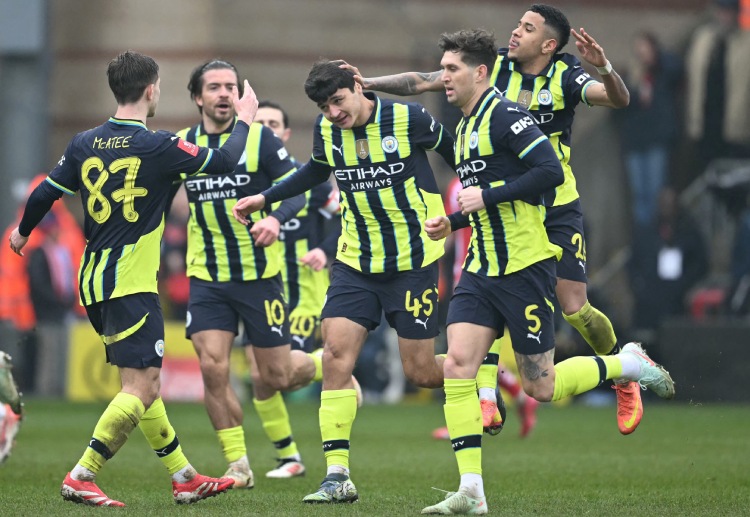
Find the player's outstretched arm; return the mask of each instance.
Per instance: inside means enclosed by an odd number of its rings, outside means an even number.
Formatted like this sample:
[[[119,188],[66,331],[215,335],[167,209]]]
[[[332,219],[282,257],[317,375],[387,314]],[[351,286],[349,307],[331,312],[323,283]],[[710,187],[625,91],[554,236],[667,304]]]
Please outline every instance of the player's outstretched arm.
[[[586,98],[590,104],[618,108],[622,108],[628,106],[630,98],[629,92],[623,80],[612,67],[605,55],[603,49],[592,36],[587,33],[584,28],[580,28],[580,33],[571,28],[571,33],[582,59],[596,67],[602,79],[602,83],[592,85],[586,92]]]
[[[410,96],[419,94],[430,91],[443,91],[444,87],[440,79],[442,73],[439,71],[427,73],[415,72],[409,72],[392,75],[378,77],[368,78],[363,77],[357,67],[344,62],[340,67],[354,72],[354,78],[364,89],[402,96]]]
[[[262,209],[265,205],[265,196],[260,194],[244,197],[238,200],[232,210],[234,218],[243,225],[248,225],[249,221],[246,216]]]

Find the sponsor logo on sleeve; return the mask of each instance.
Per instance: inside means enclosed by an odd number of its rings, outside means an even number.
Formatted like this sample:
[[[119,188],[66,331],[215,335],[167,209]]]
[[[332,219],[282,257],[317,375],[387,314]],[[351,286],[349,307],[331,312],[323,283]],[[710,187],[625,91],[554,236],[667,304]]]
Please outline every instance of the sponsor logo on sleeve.
[[[278,148],[277,153],[279,160],[285,160],[289,155],[287,151],[284,147],[283,147],[279,149]]]
[[[199,151],[199,147],[192,143],[186,141],[180,138],[178,141],[177,147],[193,157],[197,156]]]

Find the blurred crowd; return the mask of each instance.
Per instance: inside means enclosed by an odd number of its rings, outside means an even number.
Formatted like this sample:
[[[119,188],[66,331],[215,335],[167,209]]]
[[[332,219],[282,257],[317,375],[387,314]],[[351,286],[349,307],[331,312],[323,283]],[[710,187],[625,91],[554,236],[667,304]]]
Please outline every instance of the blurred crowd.
[[[638,31],[632,39],[631,63],[614,63],[628,86],[631,100],[628,108],[613,111],[613,122],[619,130],[621,157],[629,188],[632,233],[629,260],[625,269],[633,301],[627,334],[656,341],[660,327],[671,317],[698,320],[711,315],[748,316],[750,301],[750,174],[740,175],[728,183],[710,172],[723,160],[733,160],[724,173],[750,168],[750,25],[750,2],[735,0],[716,0],[680,48],[667,48],[653,31]],[[26,248],[21,260],[4,245],[0,247],[0,331],[4,349],[14,357],[16,377],[23,392],[45,397],[62,396],[65,392],[65,369],[68,346],[68,329],[72,321],[84,316],[77,302],[76,270],[85,243],[78,221],[63,203],[56,203]],[[185,321],[189,291],[186,262],[188,201],[180,192],[167,216],[162,246],[160,289],[165,319]],[[365,348],[357,374],[372,399],[394,400],[408,389],[398,371],[386,325],[381,325]],[[685,189],[699,178],[709,178],[707,194],[726,210],[736,230],[730,249],[712,250],[710,236],[705,234],[692,204],[685,203]],[[443,280],[441,303],[447,301],[456,264],[451,241],[442,262]],[[716,253],[730,257],[725,271],[712,271],[712,257]],[[15,220],[5,229],[4,242],[17,224]],[[40,175],[31,184],[30,189],[45,177]]]

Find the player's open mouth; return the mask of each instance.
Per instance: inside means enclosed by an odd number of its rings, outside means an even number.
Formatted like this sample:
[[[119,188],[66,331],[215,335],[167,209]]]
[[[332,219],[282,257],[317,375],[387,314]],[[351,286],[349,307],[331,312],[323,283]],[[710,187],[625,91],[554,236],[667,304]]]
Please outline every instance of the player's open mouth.
[[[229,104],[225,103],[221,103],[216,105],[216,109],[223,110],[227,110],[231,109],[231,106]]]

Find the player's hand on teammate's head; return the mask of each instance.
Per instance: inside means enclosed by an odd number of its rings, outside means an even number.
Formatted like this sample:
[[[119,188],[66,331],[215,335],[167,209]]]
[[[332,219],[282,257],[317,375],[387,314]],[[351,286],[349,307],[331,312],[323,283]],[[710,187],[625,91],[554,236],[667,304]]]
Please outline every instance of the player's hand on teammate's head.
[[[232,210],[233,215],[236,220],[246,226],[251,222],[246,217],[246,216],[259,210],[265,206],[265,197],[261,194],[256,194],[256,195],[244,197],[238,200]]]
[[[267,247],[274,243],[278,239],[280,232],[280,221],[272,216],[268,216],[252,225],[250,232],[254,239],[255,245],[261,247]]]
[[[439,216],[437,217],[426,220],[424,224],[425,231],[430,239],[435,241],[444,239],[451,234],[451,224],[449,219],[445,216]]]
[[[258,109],[258,100],[254,91],[250,86],[248,81],[244,79],[244,91],[241,99],[239,96],[239,92],[237,88],[232,88],[232,98],[235,111],[239,119],[249,124],[253,122]]]
[[[361,74],[358,68],[342,60],[338,60],[340,61],[339,67],[346,70],[350,71],[354,74],[354,78],[355,82],[359,83],[364,89],[368,89],[368,85],[365,79]]]
[[[457,197],[459,208],[460,206],[463,216],[480,210],[485,208],[485,204],[482,195],[482,190],[475,186],[465,188],[460,191]]]

